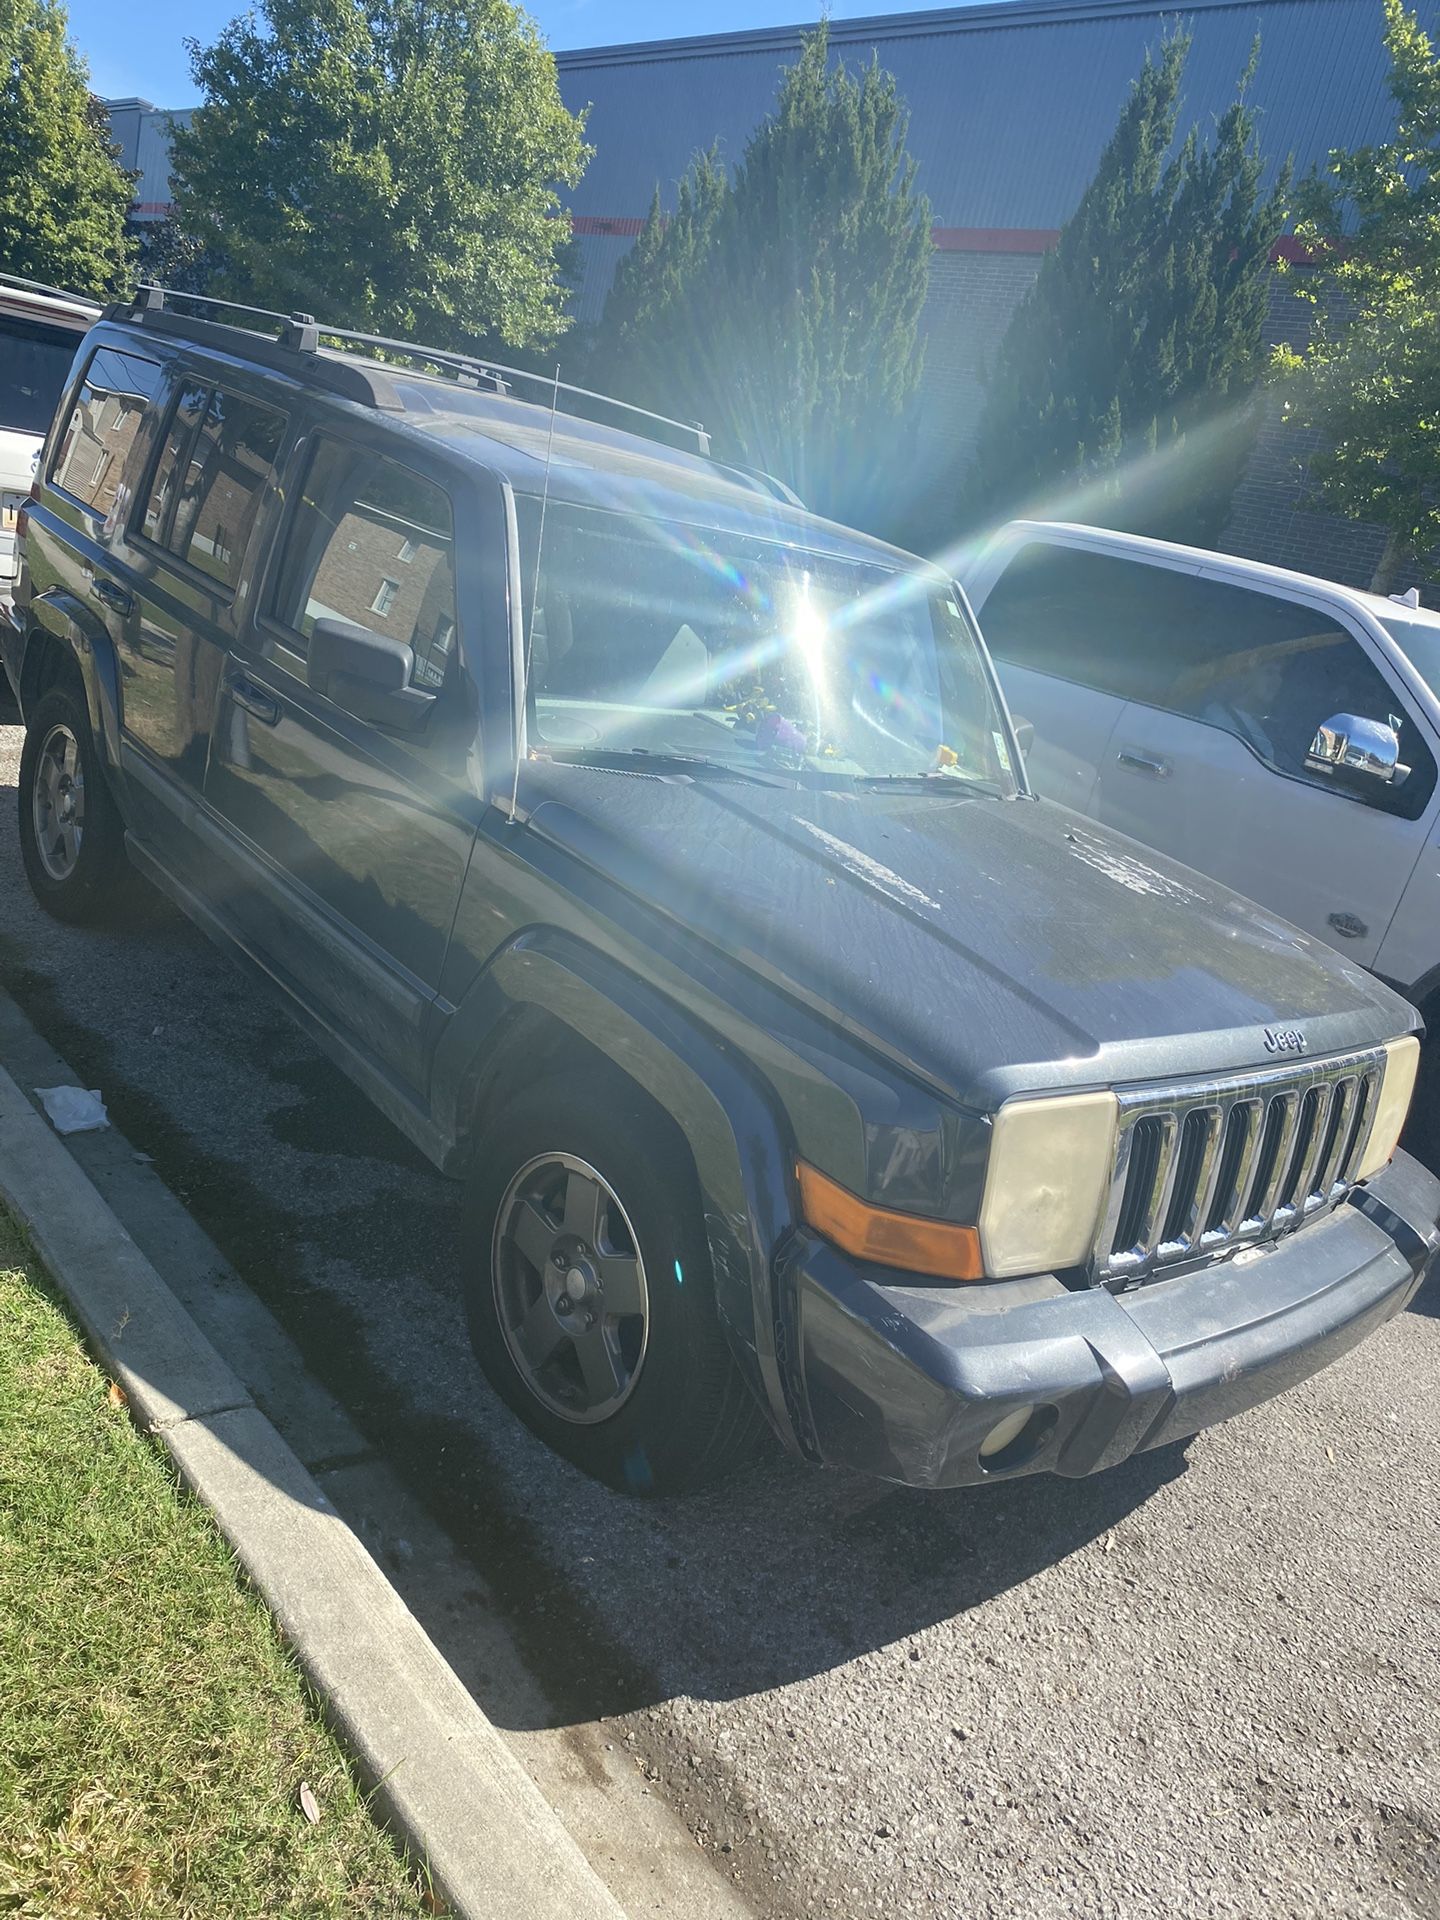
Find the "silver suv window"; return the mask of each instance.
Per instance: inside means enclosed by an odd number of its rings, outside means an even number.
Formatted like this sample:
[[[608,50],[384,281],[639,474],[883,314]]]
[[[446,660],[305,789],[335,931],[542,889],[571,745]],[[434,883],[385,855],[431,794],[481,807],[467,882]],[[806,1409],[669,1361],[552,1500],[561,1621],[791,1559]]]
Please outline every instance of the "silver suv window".
[[[0,429],[44,437],[61,398],[80,337],[75,331],[7,314],[0,316]]]
[[[1436,764],[1412,717],[1347,626],[1298,601],[1142,561],[1033,542],[1020,550],[984,604],[983,629],[997,658],[1203,722],[1231,733],[1276,771],[1334,791],[1330,778],[1306,766],[1306,752],[1320,727],[1342,712],[1394,725],[1410,776],[1400,786],[1345,790],[1352,800],[1413,819],[1423,810],[1435,785]]]

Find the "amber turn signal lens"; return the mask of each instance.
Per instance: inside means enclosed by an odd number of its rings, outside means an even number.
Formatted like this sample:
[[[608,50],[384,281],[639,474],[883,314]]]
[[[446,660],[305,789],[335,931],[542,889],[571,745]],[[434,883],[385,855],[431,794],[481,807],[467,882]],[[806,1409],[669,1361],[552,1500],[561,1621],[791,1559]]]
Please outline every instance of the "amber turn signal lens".
[[[875,1207],[802,1162],[797,1165],[802,1213],[806,1223],[840,1249],[860,1259],[928,1277],[970,1281],[982,1278],[979,1234],[977,1229]]]

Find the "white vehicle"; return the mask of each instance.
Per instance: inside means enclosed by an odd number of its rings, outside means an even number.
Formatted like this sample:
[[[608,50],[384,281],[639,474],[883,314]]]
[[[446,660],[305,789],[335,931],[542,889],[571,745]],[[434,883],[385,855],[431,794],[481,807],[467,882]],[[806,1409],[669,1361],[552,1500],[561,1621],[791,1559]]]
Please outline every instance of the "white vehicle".
[[[36,462],[80,338],[99,317],[101,308],[88,300],[6,275],[0,275],[0,603],[10,600],[16,568],[15,520],[33,481]]]
[[[1397,988],[1440,1027],[1440,613],[1249,560],[1079,525],[1018,521],[1003,528],[974,562],[964,582],[996,662],[1013,712],[1034,726],[1026,763],[1038,792],[1125,832],[1214,877],[1335,947]],[[1440,1143],[1440,1044],[1431,1043],[1419,1113],[1431,1144]]]

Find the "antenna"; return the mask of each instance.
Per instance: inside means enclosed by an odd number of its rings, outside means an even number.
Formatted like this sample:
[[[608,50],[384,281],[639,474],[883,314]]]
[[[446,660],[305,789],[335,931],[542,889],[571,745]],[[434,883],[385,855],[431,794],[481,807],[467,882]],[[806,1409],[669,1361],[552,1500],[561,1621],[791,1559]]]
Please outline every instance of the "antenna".
[[[537,609],[554,433],[560,386],[560,368],[558,362],[555,371],[547,440],[533,583],[528,614],[525,652],[523,661],[520,690],[521,724],[523,728],[528,706],[528,692],[533,651],[534,627]],[[521,758],[519,737],[517,733],[515,771],[507,825],[513,825],[516,817]]]

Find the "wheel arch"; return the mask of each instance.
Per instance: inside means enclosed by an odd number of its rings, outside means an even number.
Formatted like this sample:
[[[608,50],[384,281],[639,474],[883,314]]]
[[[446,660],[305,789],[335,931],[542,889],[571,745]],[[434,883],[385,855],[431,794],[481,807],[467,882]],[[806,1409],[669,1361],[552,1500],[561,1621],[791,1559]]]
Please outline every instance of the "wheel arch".
[[[119,766],[121,675],[114,642],[102,622],[94,619],[80,601],[68,593],[58,592],[40,596],[31,603],[29,629],[21,664],[19,695],[23,714],[27,714],[50,687],[72,676],[83,692],[92,730],[108,772]]]
[[[462,1173],[476,1149],[483,1127],[504,1101],[506,1089],[587,1057],[631,1082],[676,1130],[697,1177],[713,1271],[717,1311],[737,1362],[782,1440],[794,1452],[808,1451],[809,1418],[783,1360],[788,1344],[774,1278],[776,1257],[793,1222],[791,1157],[776,1109],[741,1061],[671,1001],[611,959],[568,935],[541,930],[520,936],[497,956],[453,1018],[452,1032],[439,1049],[431,1101],[442,1135],[451,1142],[444,1170]]]

